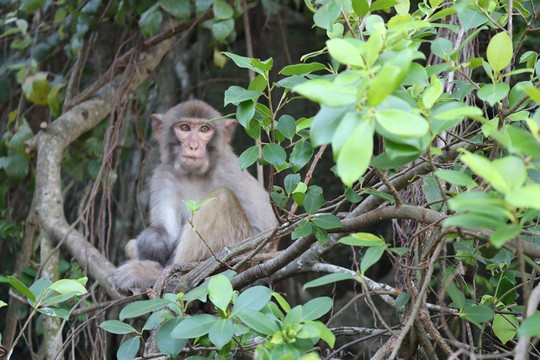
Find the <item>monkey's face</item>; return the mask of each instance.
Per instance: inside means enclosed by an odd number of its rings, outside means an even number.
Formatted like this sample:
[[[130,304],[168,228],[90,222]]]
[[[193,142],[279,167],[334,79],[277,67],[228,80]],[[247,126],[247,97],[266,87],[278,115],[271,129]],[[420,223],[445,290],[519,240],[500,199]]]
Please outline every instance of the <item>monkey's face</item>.
[[[210,161],[208,145],[215,135],[216,130],[212,123],[208,123],[202,119],[189,119],[183,118],[173,125],[172,129],[177,142],[174,162],[174,166],[178,171],[185,172],[203,173],[208,170]]]

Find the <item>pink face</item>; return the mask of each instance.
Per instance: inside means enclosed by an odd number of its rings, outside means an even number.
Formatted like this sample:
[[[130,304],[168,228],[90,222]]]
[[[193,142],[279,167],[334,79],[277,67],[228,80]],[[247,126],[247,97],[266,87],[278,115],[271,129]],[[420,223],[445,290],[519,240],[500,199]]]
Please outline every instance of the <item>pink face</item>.
[[[205,167],[208,163],[208,152],[207,145],[214,135],[215,129],[212,125],[207,123],[203,120],[195,119],[181,119],[183,120],[172,127],[175,135],[181,144],[181,150],[180,155],[183,167]]]

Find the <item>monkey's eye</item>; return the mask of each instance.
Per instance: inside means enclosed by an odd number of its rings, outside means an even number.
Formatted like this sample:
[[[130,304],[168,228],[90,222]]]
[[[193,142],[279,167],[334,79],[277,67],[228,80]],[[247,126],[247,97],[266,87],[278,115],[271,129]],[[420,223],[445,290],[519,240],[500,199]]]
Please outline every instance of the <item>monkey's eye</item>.
[[[210,127],[206,125],[202,125],[204,126],[201,126],[200,131],[201,132],[205,133],[206,132],[210,131]]]
[[[182,131],[190,131],[190,129],[189,125],[185,124],[177,124],[177,128],[178,128]]]

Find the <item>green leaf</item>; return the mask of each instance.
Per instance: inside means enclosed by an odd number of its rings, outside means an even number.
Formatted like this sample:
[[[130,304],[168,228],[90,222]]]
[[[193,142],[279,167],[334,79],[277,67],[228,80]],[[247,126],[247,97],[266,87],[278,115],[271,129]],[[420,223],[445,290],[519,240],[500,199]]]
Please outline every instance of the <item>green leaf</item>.
[[[372,247],[373,246],[381,246],[385,244],[384,239],[370,233],[358,232],[360,233],[355,233],[350,236],[345,237],[339,240],[338,242],[346,245]]]
[[[214,17],[221,20],[228,19],[232,18],[234,13],[233,9],[226,1],[222,0],[214,0],[213,5],[213,9]]]
[[[335,273],[333,274],[329,274],[321,277],[315,280],[310,281],[303,285],[303,289],[304,291],[309,288],[317,287],[329,284],[332,284],[339,281],[348,280],[357,280],[354,274],[348,273]]]
[[[285,177],[284,182],[285,189],[288,194],[292,194],[297,187],[300,182],[301,178],[300,174],[290,174]]]
[[[238,122],[246,129],[249,125],[250,120],[252,119],[255,114],[255,105],[253,101],[252,100],[248,100],[240,103],[237,108],[236,117]]]
[[[209,331],[209,338],[212,343],[220,350],[227,344],[231,341],[234,334],[234,328],[231,319],[218,319],[214,324]]]
[[[311,62],[313,63],[298,64],[285,66],[279,73],[287,76],[309,74],[309,73],[321,70],[326,69],[326,66],[320,63],[316,62]]]
[[[116,355],[118,360],[132,360],[136,355],[139,350],[140,346],[140,338],[138,337],[134,337],[127,340],[119,347]]]
[[[28,100],[37,105],[48,105],[48,97],[50,90],[50,84],[47,78],[47,72],[39,72],[34,75],[27,77],[24,81],[22,85],[22,89],[25,96]]]
[[[354,130],[345,142],[337,158],[337,174],[345,185],[349,187],[363,175],[367,169],[373,153],[373,144],[374,122],[370,120],[362,119],[361,115],[357,113],[357,117],[359,122]]]
[[[309,187],[304,200],[304,207],[307,213],[311,215],[317,212],[322,206],[324,202],[323,191],[319,186],[314,185]]]
[[[330,31],[334,22],[339,15],[341,8],[341,1],[335,0],[330,0],[325,4],[318,9],[314,15],[314,22],[316,26],[323,28]]]
[[[143,330],[152,330],[162,324],[165,320],[170,319],[173,315],[168,312],[169,311],[164,309],[156,312],[152,313],[146,321],[143,327]]]
[[[311,142],[302,140],[297,143],[294,147],[292,151],[290,156],[291,170],[296,172],[302,169],[311,159],[313,155],[314,150],[311,144]]]
[[[259,312],[251,310],[244,310],[240,312],[239,311],[238,316],[242,322],[252,329],[262,334],[271,336],[278,332],[279,328],[275,320],[272,319]]]
[[[495,228],[500,225],[500,221],[490,216],[479,214],[467,213],[469,214],[463,214],[455,215],[451,217],[444,220],[443,225],[446,227],[454,226],[480,229],[483,228]]]
[[[132,303],[128,305],[122,309],[119,315],[120,320],[123,320],[140,316],[160,309],[172,303],[170,300],[164,299],[154,299],[148,300],[139,301]]]
[[[482,305],[474,305],[467,307],[460,312],[460,317],[465,319],[469,321],[477,326],[482,329],[483,325],[482,324],[490,320],[494,317],[494,313],[492,309],[486,306]]]
[[[453,45],[451,41],[445,38],[439,37],[438,36],[431,44],[431,52],[435,55],[443,59],[445,59],[449,58],[452,53]]]
[[[14,277],[12,276],[8,276],[7,278],[11,286],[17,290],[20,293],[30,300],[31,301],[35,303],[36,299],[35,295],[31,292],[29,288],[20,281]]]
[[[334,107],[338,107],[350,105],[356,103],[357,90],[355,87],[339,85],[323,79],[317,79],[304,82],[294,87],[293,90],[294,91],[317,103],[323,104]]]
[[[331,39],[326,42],[330,55],[335,59],[341,63],[347,65],[359,67],[365,67],[365,63],[361,55],[359,46],[362,43],[357,40],[353,39]]]
[[[365,274],[368,269],[374,264],[378,262],[384,253],[386,246],[372,246],[374,247],[369,247],[364,254],[361,261],[360,266],[360,270],[362,274]]]
[[[506,315],[495,314],[493,321],[493,331],[494,333],[504,345],[515,337],[519,323],[515,315]]]
[[[219,309],[225,312],[228,306],[232,299],[233,293],[233,289],[229,279],[223,275],[220,274],[215,276],[210,279],[208,286],[208,295],[211,302]]]
[[[272,295],[272,290],[266,287],[262,286],[255,286],[246,290],[239,295],[235,302],[232,312],[233,315],[240,311],[247,309],[247,310],[251,310],[258,311],[265,307],[268,303]]]
[[[516,207],[523,208],[527,208],[540,209],[540,184],[528,184],[521,188],[508,192],[505,196],[505,200],[512,205]]]
[[[58,317],[67,320],[69,317],[69,311],[65,309],[54,307],[40,307],[37,311],[45,315],[49,316]]]
[[[262,156],[264,160],[278,168],[282,167],[285,163],[286,159],[286,153],[284,149],[278,144],[274,143],[264,145],[262,149]]]
[[[540,141],[529,132],[523,129],[518,128],[510,126],[506,126],[505,130],[509,137],[511,141],[511,146],[513,150],[517,150],[516,149],[525,155],[529,155],[536,159],[536,160],[540,160]]]
[[[258,158],[259,154],[259,150],[257,145],[255,145],[247,149],[240,155],[239,160],[239,165],[242,170],[244,170],[250,166],[254,163],[255,163]]]
[[[300,331],[297,335],[298,338],[303,339],[311,339],[314,337],[320,338],[328,344],[332,349],[335,344],[335,336],[322,322],[318,321],[307,321]],[[309,360],[305,356],[300,359]]]
[[[226,19],[228,20],[216,21],[214,22],[211,27],[212,33],[214,37],[218,43],[224,42],[234,29],[234,20],[232,19]]]
[[[496,84],[491,84],[483,85],[477,93],[478,97],[483,100],[487,102],[492,106],[503,99],[508,95],[509,91],[509,85],[505,83],[498,83]]]
[[[318,226],[323,229],[331,229],[340,228],[342,225],[340,220],[337,216],[330,214],[324,214],[315,217],[312,219],[314,223]]]
[[[429,132],[429,125],[425,119],[421,116],[399,110],[389,109],[387,110],[383,110],[376,112],[377,124],[390,133],[399,137],[410,138],[415,138],[423,136]]]
[[[284,115],[279,118],[278,123],[278,130],[287,138],[292,140],[296,133],[296,123],[293,117],[289,115]]]
[[[427,88],[424,92],[422,96],[422,102],[426,108],[431,108],[435,103],[439,99],[443,92],[443,82],[434,75],[430,79],[431,86]]]
[[[22,0],[20,3],[19,8],[20,10],[29,14],[34,12],[38,10],[39,8],[45,4],[45,0]]]
[[[368,13],[369,9],[369,5],[366,0],[352,0],[352,6],[355,13],[361,18],[362,18]]]
[[[122,334],[135,333],[138,331],[130,325],[118,320],[108,320],[103,322],[98,326],[105,330],[111,333],[116,334]]]
[[[503,31],[494,36],[490,41],[487,48],[487,59],[489,63],[495,72],[502,70],[511,62],[513,55],[513,50],[512,39],[508,35],[506,31]]]
[[[458,18],[461,24],[464,31],[467,31],[471,29],[476,28],[485,23],[489,20],[486,16],[475,10],[469,9],[457,12]]]
[[[302,320],[306,321],[307,320],[314,320],[318,319],[324,315],[332,309],[333,304],[333,300],[329,297],[319,297],[309,301],[303,305],[302,310]]]
[[[396,297],[395,305],[397,309],[402,309],[406,306],[409,301],[411,297],[411,294],[409,293],[403,292],[399,294],[397,298]]]
[[[494,232],[490,234],[489,238],[491,243],[498,249],[502,248],[504,244],[516,237],[520,234],[522,228],[518,225],[508,224],[502,224],[496,228]]]
[[[496,190],[500,192],[505,193],[509,190],[509,188],[503,176],[493,164],[486,158],[480,155],[477,155],[464,150],[464,154],[461,158],[461,161],[469,166],[471,170],[480,176],[486,181],[492,185]]]
[[[244,89],[244,88],[237,86],[231,86],[225,91],[224,96],[224,106],[232,103],[233,104],[238,106],[241,103],[249,100],[256,101],[262,94],[262,92],[258,92]]]
[[[276,292],[272,292],[272,295],[276,300],[279,304],[280,306],[285,312],[286,313],[290,312],[291,308],[287,301],[283,298],[283,296]]]
[[[168,13],[174,17],[181,20],[185,21],[189,20],[191,13],[190,5],[189,0],[159,0],[160,6]]]
[[[174,356],[178,354],[186,345],[188,341],[187,339],[179,339],[172,337],[172,332],[184,319],[180,317],[176,317],[178,318],[173,318],[166,322],[158,331],[156,336],[157,340],[158,348],[162,353]]]
[[[451,184],[473,188],[478,185],[476,183],[469,174],[467,174],[453,170],[442,169],[438,169],[435,173],[436,176],[442,180]]]
[[[368,92],[368,98],[367,105],[371,107],[375,107],[383,101],[400,86],[401,70],[398,66],[392,65],[386,65],[375,78],[371,81],[370,86]]]
[[[250,69],[259,74],[264,75],[264,73],[262,70],[255,67],[251,64],[251,58],[238,55],[228,52],[223,52],[223,54],[233,60],[238,67]]]
[[[162,21],[162,14],[155,6],[151,6],[147,11],[142,14],[138,24],[144,37],[149,37],[155,35],[158,31],[161,25]]]
[[[254,67],[259,69],[263,71],[264,72],[268,72],[272,69],[273,65],[273,58],[268,58],[268,59],[264,61],[258,60],[260,59],[253,58],[252,60],[251,58],[251,63]]]
[[[210,329],[219,319],[211,315],[207,314],[199,314],[191,317],[186,318],[181,322],[172,330],[171,335],[173,338],[190,339],[200,337],[206,335]]]
[[[80,281],[69,279],[62,279],[53,283],[49,288],[61,294],[71,293],[75,293],[77,295],[82,295],[87,293],[86,288],[82,285]],[[88,279],[85,277],[81,279],[85,284]]]
[[[522,323],[519,328],[517,333],[519,337],[527,336],[532,337],[536,337],[540,336],[540,312],[536,311],[533,315],[526,318]]]
[[[521,159],[515,156],[506,156],[506,157],[494,160],[492,164],[501,174],[505,174],[504,179],[510,189],[520,189],[525,182],[527,178],[527,171],[525,165]]]
[[[308,220],[303,220],[295,229],[291,235],[291,240],[295,240],[301,237],[305,237],[313,233],[315,229],[314,228],[311,222],[307,221]]]
[[[8,304],[3,301],[0,300],[0,308],[7,306]]]
[[[460,120],[466,117],[475,118],[473,117],[478,117],[482,116],[482,110],[476,107],[466,105],[462,103],[458,103],[458,107],[448,110],[440,112],[434,112],[433,116],[441,120]]]

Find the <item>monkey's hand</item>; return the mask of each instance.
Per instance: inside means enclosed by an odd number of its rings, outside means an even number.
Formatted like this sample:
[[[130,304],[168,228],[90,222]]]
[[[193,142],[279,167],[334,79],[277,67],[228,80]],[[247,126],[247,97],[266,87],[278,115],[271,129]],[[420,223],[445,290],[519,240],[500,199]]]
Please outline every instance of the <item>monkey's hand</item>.
[[[118,268],[113,275],[113,282],[117,290],[124,295],[129,295],[141,293],[152,287],[163,270],[162,265],[157,262],[145,260],[144,261],[134,260],[126,263]]]
[[[174,254],[177,240],[170,236],[163,227],[157,226],[151,226],[144,230],[136,239],[136,257],[140,260],[150,260],[158,262],[164,267],[169,261]]]

